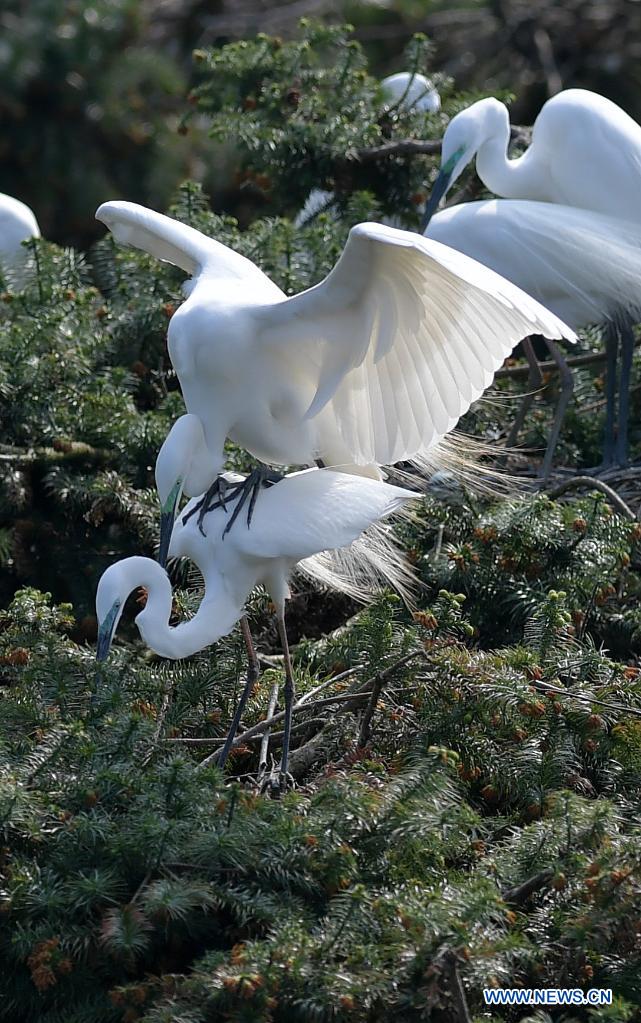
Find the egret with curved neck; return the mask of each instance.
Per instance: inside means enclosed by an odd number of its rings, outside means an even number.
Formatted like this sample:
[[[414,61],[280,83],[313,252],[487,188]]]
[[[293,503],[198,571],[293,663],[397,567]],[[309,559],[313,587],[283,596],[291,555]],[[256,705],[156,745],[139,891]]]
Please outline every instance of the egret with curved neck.
[[[494,98],[481,99],[452,118],[443,137],[441,167],[425,211],[423,230],[446,193],[475,156],[478,175],[489,190],[500,197],[564,204],[627,219],[641,220],[641,210],[638,198],[641,179],[641,127],[611,100],[587,90],[569,89],[556,94],[544,104],[533,126],[531,143],[522,156],[509,160],[510,123],[507,107]]]
[[[504,246],[505,252],[487,263],[495,268],[508,267],[507,276],[541,300],[543,294],[556,293],[559,300],[550,303],[557,312],[569,303],[571,324],[585,323],[586,295],[592,290],[601,322],[606,321],[605,335],[608,389],[603,468],[627,464],[627,425],[634,340],[631,315],[638,316],[636,297],[620,257],[627,249],[631,256],[629,267],[636,267],[638,239],[630,239],[641,220],[641,127],[611,100],[582,88],[562,91],[544,104],[534,124],[531,144],[520,158],[507,159],[510,130],[507,108],[495,98],[480,100],[451,119],[443,139],[441,168],[425,210],[422,231],[443,241],[453,238],[463,223],[464,213],[433,232],[428,227],[441,199],[475,155],[477,173],[489,190],[506,199],[542,202],[549,207],[536,212],[540,236],[532,247],[539,250],[536,256],[518,234],[514,208],[497,210],[492,218],[475,218],[474,239],[468,244],[459,236],[462,251],[480,256],[480,250]],[[596,216],[593,229],[585,223],[580,229],[587,249],[581,253],[572,242],[574,226],[569,226],[569,239],[563,230],[572,209],[617,219],[604,227]],[[547,345],[561,370],[565,400],[571,392],[572,376],[560,351],[552,344]],[[492,240],[480,241],[477,229],[482,222],[493,229],[501,219],[507,227]],[[560,425],[558,418],[546,454],[547,471]],[[563,266],[563,274],[556,283],[550,280],[549,266]],[[533,215],[527,215],[523,232],[532,242]],[[548,245],[549,268],[537,261]],[[581,266],[600,267],[591,280]],[[616,396],[619,392],[618,429],[615,436]],[[534,351],[525,347],[534,373]],[[605,232],[606,244],[598,252],[598,240]],[[536,283],[544,277],[545,287],[537,290]],[[524,287],[529,272],[531,285]],[[607,264],[613,252],[614,265]]]
[[[157,562],[145,557],[129,557],[109,567],[99,581],[96,599],[98,626],[97,659],[106,659],[128,595],[138,587],[144,586],[148,593],[146,605],[135,620],[144,642],[159,655],[173,659],[188,657],[228,634],[242,615],[245,603],[254,586],[261,583],[266,587],[275,606],[285,659],[285,733],[280,774],[285,785],[294,688],[294,682],[285,626],[285,605],[289,595],[289,578],[301,561],[309,574],[315,574],[308,560],[329,549],[346,547],[356,541],[364,531],[388,517],[418,496],[414,493],[379,481],[323,469],[315,469],[289,475],[262,494],[250,529],[236,529],[223,539],[225,520],[232,512],[232,501],[208,513],[207,536],[200,530],[195,516],[189,516],[190,504],[175,523],[169,547],[169,556],[190,558],[200,568],[205,584],[205,595],[193,620],[171,626],[172,590],[166,572]]]

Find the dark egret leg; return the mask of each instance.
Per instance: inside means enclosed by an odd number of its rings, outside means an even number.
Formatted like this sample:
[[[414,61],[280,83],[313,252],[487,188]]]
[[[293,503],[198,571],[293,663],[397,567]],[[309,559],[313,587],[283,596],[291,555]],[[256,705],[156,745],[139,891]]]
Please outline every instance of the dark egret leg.
[[[253,644],[252,637],[247,619],[245,615],[239,620],[248,656],[247,680],[238,702],[234,716],[224,745],[219,755],[217,763],[219,767],[223,767],[231,750],[247,701],[259,676],[259,664]]]
[[[632,324],[626,320],[620,324],[619,332],[621,356],[621,363],[619,381],[619,399],[617,437],[614,453],[614,458],[617,465],[624,468],[628,463],[628,428],[630,397],[630,387],[635,340]]]
[[[617,376],[617,370],[619,343],[619,333],[615,322],[609,321],[605,327],[606,367],[606,417],[604,435],[602,468],[607,468],[612,466],[614,462],[616,441],[615,436],[616,410]]]
[[[574,380],[572,372],[557,344],[550,339],[544,339],[553,360],[559,369],[560,377],[560,394],[554,416],[552,427],[548,441],[542,467],[542,479],[545,484],[548,480],[550,475],[553,460],[561,429],[568,405],[572,397],[574,388]]]
[[[522,399],[518,411],[504,445],[506,449],[514,447],[527,415],[535,399],[537,393],[543,385],[543,378],[537,358],[530,338],[524,338],[521,343],[522,348],[529,367],[527,384],[528,392]]]
[[[285,678],[284,701],[285,715],[283,737],[282,756],[279,771],[279,786],[281,792],[285,791],[288,783],[288,771],[289,749],[292,720],[292,713],[295,696],[295,684],[285,622],[284,607],[280,607],[277,613],[278,629],[284,657]]]

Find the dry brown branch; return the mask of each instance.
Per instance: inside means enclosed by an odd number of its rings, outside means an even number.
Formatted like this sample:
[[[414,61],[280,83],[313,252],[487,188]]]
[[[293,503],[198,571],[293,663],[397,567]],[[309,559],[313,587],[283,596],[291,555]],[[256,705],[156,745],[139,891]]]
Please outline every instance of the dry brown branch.
[[[636,521],[636,516],[632,510],[612,488],[601,480],[587,475],[577,475],[545,491],[548,497],[554,500],[570,490],[587,488],[597,490],[607,496],[620,513],[632,521]]]

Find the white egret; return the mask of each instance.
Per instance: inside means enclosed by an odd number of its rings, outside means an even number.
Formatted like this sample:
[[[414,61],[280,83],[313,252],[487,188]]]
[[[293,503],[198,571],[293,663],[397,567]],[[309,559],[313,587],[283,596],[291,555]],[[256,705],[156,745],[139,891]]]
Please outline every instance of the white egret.
[[[441,102],[439,93],[430,80],[420,73],[400,72],[395,74],[388,76],[381,81],[381,88],[388,103],[394,104],[405,110],[415,110],[423,112],[437,112],[440,108]]]
[[[205,585],[205,594],[194,619],[171,627],[172,588],[165,570],[150,558],[131,556],[109,567],[99,581],[96,599],[98,626],[97,660],[106,659],[127,598],[134,589],[143,586],[149,591],[145,608],[136,616],[136,624],[145,643],[159,655],[174,659],[186,657],[207,647],[231,631],[243,613],[245,603],[254,586],[264,583],[276,608],[285,664],[285,719],[283,749],[280,771],[281,786],[286,782],[294,682],[285,624],[285,603],[289,596],[289,580],[297,564],[332,548],[343,548],[358,540],[362,533],[418,497],[410,491],[365,477],[323,469],[311,469],[289,475],[261,495],[250,530],[238,529],[223,537],[224,523],[237,496],[230,494],[226,507],[220,503],[207,514],[208,536],[198,528],[192,500],[174,526],[168,554],[191,559],[201,571]],[[314,576],[314,562],[305,561],[301,567]]]
[[[448,208],[433,216],[426,229],[427,235],[478,260],[518,285],[576,329],[606,322],[612,327],[622,315],[636,318],[641,312],[641,225],[579,208],[529,201],[507,200],[489,200],[466,203]],[[607,411],[604,462],[625,462],[627,454],[627,427],[629,396],[624,380],[632,359],[632,344],[626,344],[624,333],[622,381],[617,438],[615,443],[615,369],[612,365],[612,343],[608,347]],[[542,476],[547,480],[566,405],[572,393],[572,375],[561,358],[562,393],[543,463]],[[524,420],[525,408],[518,419]]]
[[[641,178],[641,127],[618,106],[603,96],[583,89],[569,89],[556,94],[544,104],[534,124],[531,143],[524,154],[515,159],[506,158],[511,130],[506,106],[494,98],[481,99],[452,118],[443,137],[440,171],[426,208],[425,221],[434,213],[441,198],[475,156],[477,173],[488,189],[500,197],[558,203],[637,221],[641,220],[638,198]]]
[[[380,478],[380,466],[408,460],[430,465],[430,453],[489,384],[498,367],[520,339],[534,332],[574,340],[574,333],[551,313],[489,269],[440,243],[377,224],[361,224],[352,229],[341,258],[323,283],[290,298],[246,258],[184,224],[129,202],[108,202],[96,213],[120,242],[129,243],[183,268],[193,279],[185,287],[187,299],[170,321],[168,336],[169,353],[178,376],[188,412],[198,416],[206,435],[201,468],[213,488],[223,466],[225,438],[229,437],[261,461],[273,465],[322,464]],[[178,459],[183,468],[193,461],[192,452],[186,449]],[[260,483],[260,474],[248,478],[252,488]],[[201,507],[204,515],[213,490]]]
[[[40,236],[40,230],[34,214],[28,206],[12,196],[0,193],[0,264],[9,270],[13,278],[19,281],[21,268],[25,260],[26,255],[22,242],[32,238]]]

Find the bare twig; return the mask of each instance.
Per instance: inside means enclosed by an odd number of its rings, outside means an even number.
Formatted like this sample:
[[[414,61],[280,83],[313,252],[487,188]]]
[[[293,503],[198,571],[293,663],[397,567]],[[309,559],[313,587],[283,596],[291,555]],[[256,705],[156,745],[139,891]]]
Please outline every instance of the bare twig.
[[[411,156],[436,155],[441,152],[442,139],[432,139],[424,140],[408,138],[395,140],[376,146],[360,148],[345,158],[346,162],[352,162],[367,163],[399,156]],[[530,138],[530,130],[520,126],[511,126],[511,141],[523,141]]]
[[[636,521],[636,516],[632,510],[612,488],[601,480],[587,475],[578,475],[570,478],[546,491],[548,497],[555,499],[570,490],[588,488],[598,491],[606,495],[619,512],[631,521]]]
[[[297,706],[301,706],[309,702],[312,698],[325,689],[336,683],[354,675],[363,670],[363,665],[356,665],[336,675],[330,677],[318,686],[304,694],[297,702]]]
[[[620,713],[628,714],[632,716],[641,717],[641,710],[621,704],[613,703],[605,701],[587,694],[576,693],[563,689],[555,687],[543,682],[538,682],[532,681],[533,687],[542,692],[550,692],[564,697],[599,706]]]
[[[586,354],[574,357],[566,360],[567,365],[573,367],[579,367],[606,362],[606,356],[604,352]],[[530,366],[526,364],[500,368],[496,373],[494,378],[517,377],[527,377],[530,372]],[[558,366],[553,360],[547,360],[539,363],[539,369],[543,372],[554,371],[558,371]]]
[[[264,775],[267,767],[267,761],[270,738],[270,731],[268,728],[261,738],[261,742],[259,758],[259,776]],[[267,717],[268,719],[274,716],[275,710],[277,705],[279,688],[278,681],[275,681],[271,691],[267,709]]]
[[[444,958],[444,966],[448,979],[448,983],[452,1000],[452,1008],[454,1012],[454,1020],[458,1023],[472,1023],[472,1018],[469,1011],[465,992],[460,975],[457,954],[451,949]]]
[[[370,695],[368,703],[362,718],[356,747],[361,748],[367,745],[371,732],[371,722],[379,698],[385,683],[384,673],[380,673],[375,679],[372,691]]]
[[[303,710],[308,710],[337,703],[344,704],[336,713],[341,714],[348,709],[352,709],[353,705],[364,701],[371,696],[372,688],[379,675],[365,681],[356,690],[301,705],[300,700],[293,706],[293,714]],[[285,711],[280,711],[257,723],[236,737],[230,748],[243,744],[252,739],[263,736],[264,732],[285,717]],[[403,657],[379,674],[384,676],[384,681],[396,670],[418,656],[425,656],[425,652],[421,650],[415,650]],[[200,769],[209,765],[218,755],[216,750],[199,764]]]
[[[503,900],[514,905],[519,905],[523,903],[533,894],[545,887],[554,875],[554,870],[550,867],[545,869],[518,885],[502,893]]]

